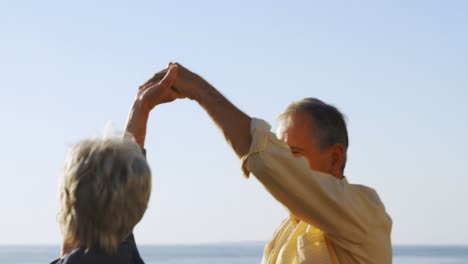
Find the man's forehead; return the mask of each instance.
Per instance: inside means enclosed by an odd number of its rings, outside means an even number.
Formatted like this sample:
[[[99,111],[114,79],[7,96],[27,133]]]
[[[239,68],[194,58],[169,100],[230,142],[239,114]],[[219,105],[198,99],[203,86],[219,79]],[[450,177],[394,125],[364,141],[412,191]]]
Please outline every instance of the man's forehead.
[[[305,138],[311,139],[313,134],[311,121],[309,117],[304,113],[294,113],[282,119],[279,125],[276,133],[278,138],[286,142],[298,140],[302,140]]]
[[[293,124],[289,123],[282,123],[284,124],[280,124],[277,130],[277,137],[281,140],[286,142],[291,140],[291,136],[293,139],[297,133],[297,132]]]
[[[276,130],[276,135],[279,139],[284,140],[284,136],[286,135],[284,135],[286,128],[286,126],[283,121],[281,121],[278,126]]]
[[[293,125],[293,120],[291,116],[291,115],[284,117],[280,120],[279,125],[277,129],[276,134],[278,138],[284,141],[287,139],[288,135],[290,132],[291,128]]]
[[[300,112],[295,112],[297,113],[292,113],[289,115],[281,119],[280,123],[280,127],[284,130],[295,129],[293,130],[302,129],[308,129],[312,124],[312,120],[311,116],[306,113]]]

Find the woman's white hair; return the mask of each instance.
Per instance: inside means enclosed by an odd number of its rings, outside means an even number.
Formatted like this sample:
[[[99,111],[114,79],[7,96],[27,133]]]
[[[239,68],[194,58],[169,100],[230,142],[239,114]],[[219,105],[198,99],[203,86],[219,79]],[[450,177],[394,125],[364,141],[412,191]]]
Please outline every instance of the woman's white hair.
[[[151,191],[151,171],[140,148],[131,137],[117,138],[108,138],[84,140],[72,147],[65,162],[62,182],[60,189],[61,210],[59,216],[59,220],[64,238],[64,243],[72,248],[97,249],[110,254],[114,252],[118,246],[132,231],[134,227],[142,218],[147,207]]]

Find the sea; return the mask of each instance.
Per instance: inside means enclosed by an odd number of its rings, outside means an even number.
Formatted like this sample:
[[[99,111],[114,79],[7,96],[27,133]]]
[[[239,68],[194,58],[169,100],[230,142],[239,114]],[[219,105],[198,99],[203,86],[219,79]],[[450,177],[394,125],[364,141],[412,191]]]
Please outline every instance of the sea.
[[[138,246],[143,259],[149,264],[157,264],[161,263],[170,264],[251,264],[260,263],[263,249],[263,243],[247,243],[221,244],[187,245],[176,245]],[[468,264],[468,246],[393,246],[394,254],[393,263],[400,264]],[[57,258],[59,251],[59,246],[0,246],[0,264],[46,264]]]

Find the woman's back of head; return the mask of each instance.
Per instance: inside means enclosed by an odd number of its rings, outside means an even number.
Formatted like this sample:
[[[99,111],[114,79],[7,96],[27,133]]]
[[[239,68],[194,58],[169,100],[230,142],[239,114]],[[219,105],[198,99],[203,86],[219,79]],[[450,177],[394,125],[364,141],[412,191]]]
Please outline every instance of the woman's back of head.
[[[79,248],[85,252],[97,250],[108,255],[115,255],[120,244],[132,231],[135,225],[141,220],[147,207],[151,190],[151,171],[140,148],[131,138],[111,138],[84,140],[73,146],[66,160],[63,173],[63,181],[60,188],[61,211],[59,217],[61,227],[64,239],[63,243],[71,250]]]

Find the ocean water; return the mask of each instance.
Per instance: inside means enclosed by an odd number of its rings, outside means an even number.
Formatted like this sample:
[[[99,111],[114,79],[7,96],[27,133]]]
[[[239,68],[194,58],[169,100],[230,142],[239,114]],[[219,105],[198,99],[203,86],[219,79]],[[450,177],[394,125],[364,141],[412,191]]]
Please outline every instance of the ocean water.
[[[146,263],[151,264],[161,263],[170,264],[251,264],[260,263],[263,247],[261,243],[251,243],[239,244],[188,245],[168,246],[139,246],[140,252]],[[393,263],[400,264],[468,264],[468,247],[454,246],[394,246],[394,256]],[[46,264],[58,257],[59,251],[59,246],[0,246],[0,264]]]

